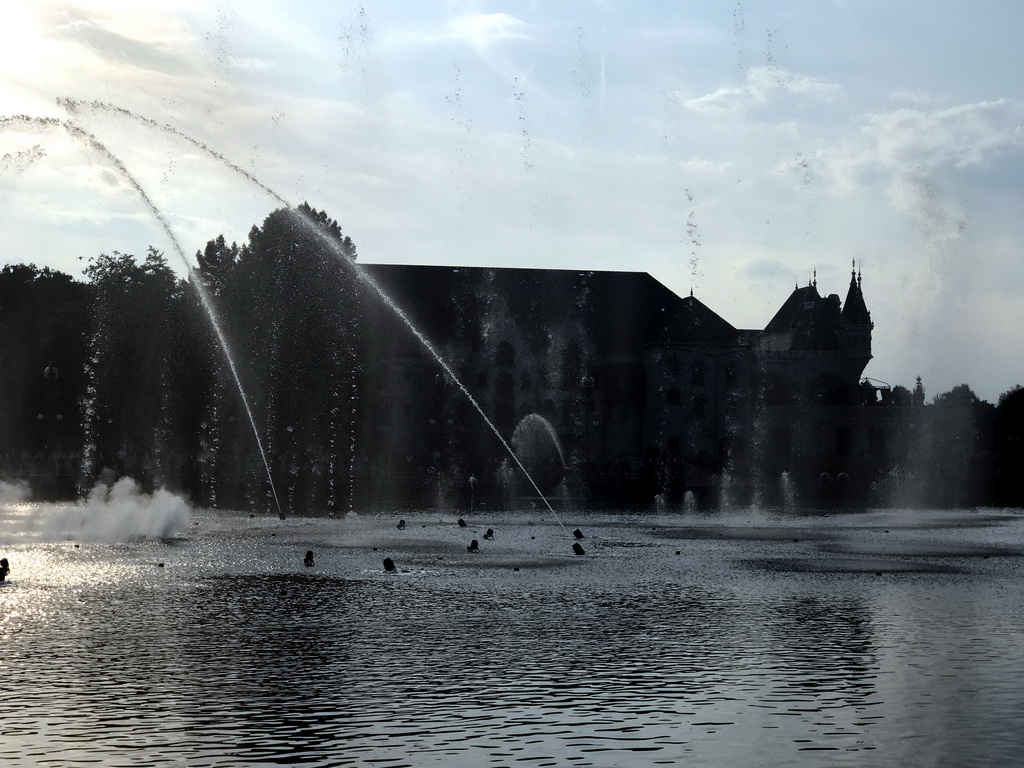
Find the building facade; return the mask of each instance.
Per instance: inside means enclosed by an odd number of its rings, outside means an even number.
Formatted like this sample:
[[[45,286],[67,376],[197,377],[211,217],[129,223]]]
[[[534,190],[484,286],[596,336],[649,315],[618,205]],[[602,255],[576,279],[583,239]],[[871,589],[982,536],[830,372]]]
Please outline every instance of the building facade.
[[[470,493],[499,505],[539,493],[620,504],[681,497],[688,492],[703,502],[762,500],[772,504],[794,488],[809,502],[860,494],[893,461],[898,410],[888,406],[888,388],[861,379],[871,355],[872,324],[858,274],[853,272],[845,301],[835,294],[821,296],[815,280],[794,290],[763,330],[737,329],[693,296],[679,297],[645,273],[384,265],[362,265],[407,318],[382,305],[369,311],[364,390],[366,404],[357,469],[370,502],[414,498],[442,504]]]

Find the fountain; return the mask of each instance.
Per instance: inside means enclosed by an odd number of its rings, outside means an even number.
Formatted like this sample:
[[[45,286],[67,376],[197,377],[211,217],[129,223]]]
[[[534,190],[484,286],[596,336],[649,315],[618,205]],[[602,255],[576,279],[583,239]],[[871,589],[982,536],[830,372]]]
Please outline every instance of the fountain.
[[[289,205],[286,200],[243,169],[203,143],[178,130],[108,104],[62,99],[58,102],[74,115],[84,108],[110,112],[179,138],[208,154],[229,169],[257,186],[281,204],[307,232],[326,246],[338,257],[337,262],[349,270],[378,297],[408,329],[454,383],[481,417],[560,525],[564,527],[542,491],[515,451],[506,441],[479,404],[443,358],[403,311],[366,271],[356,265],[344,247],[317,223]],[[158,221],[186,268],[216,335],[239,392],[255,437],[279,515],[284,517],[267,454],[262,442],[254,415],[216,312],[198,276],[194,271],[168,222],[149,196],[120,160],[92,135],[72,122],[20,116],[2,119],[6,122],[19,122],[26,125],[49,126],[59,125],[78,141],[101,154],[136,191],[154,218]],[[560,466],[564,466],[561,449],[556,443]]]
[[[73,123],[49,118],[35,118],[26,116],[0,117],[0,123],[19,123],[46,127],[60,126],[73,138],[88,148],[98,152],[136,192],[154,218],[158,222],[186,269],[217,338],[230,369],[251,424],[254,436],[265,467],[273,499],[279,515],[283,520],[284,516],[273,480],[266,454],[249,401],[239,377],[235,361],[210,298],[196,275],[168,221],[136,179],[118,158],[97,138]]]
[[[550,493],[554,492],[565,480],[567,469],[561,444],[556,431],[549,421],[539,414],[532,413],[525,416],[516,427],[511,438],[511,443],[514,451],[531,476],[536,479],[536,484],[543,487]],[[537,488],[538,493],[542,492]]]
[[[718,504],[721,509],[729,509],[733,503],[731,494],[732,482],[732,475],[727,471],[720,476],[719,489],[719,497]]]
[[[792,511],[796,505],[795,492],[792,481],[788,470],[783,470],[780,477],[780,483],[782,495],[783,507],[785,511]]]

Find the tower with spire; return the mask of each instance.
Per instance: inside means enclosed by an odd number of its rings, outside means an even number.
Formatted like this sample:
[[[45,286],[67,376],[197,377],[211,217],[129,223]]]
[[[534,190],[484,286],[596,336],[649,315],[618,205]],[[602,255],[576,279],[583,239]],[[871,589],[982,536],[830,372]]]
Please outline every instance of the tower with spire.
[[[870,313],[867,309],[862,290],[862,278],[855,261],[852,266],[850,283],[846,299],[842,308],[842,317],[848,354],[852,356],[864,358],[866,363],[872,356],[871,351],[871,336],[873,328]]]

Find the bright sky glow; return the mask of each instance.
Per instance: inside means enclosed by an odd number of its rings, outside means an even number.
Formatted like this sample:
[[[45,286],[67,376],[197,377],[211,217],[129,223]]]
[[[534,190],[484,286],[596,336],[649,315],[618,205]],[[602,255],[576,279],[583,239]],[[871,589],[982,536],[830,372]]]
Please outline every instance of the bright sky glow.
[[[921,2],[791,0],[731,3],[601,2],[305,2],[37,0],[5,7],[0,46],[0,242],[5,263],[32,262],[79,275],[88,257],[115,250],[142,255],[151,243],[181,265],[166,235],[129,182],[103,155],[42,118],[73,121],[114,153],[163,214],[189,258],[218,233],[239,241],[278,204],[267,192],[176,133],[187,133],[289,201],[326,209],[357,243],[362,261],[648,271],[678,293],[695,295],[737,327],[764,327],[792,289],[816,275],[820,292],[845,294],[853,259],[862,267],[865,294],[875,322],[875,356],[865,375],[910,387],[920,374],[930,396],[965,381],[989,401],[1024,379],[1024,200],[1024,98],[1018,40],[1024,5],[988,0]]]

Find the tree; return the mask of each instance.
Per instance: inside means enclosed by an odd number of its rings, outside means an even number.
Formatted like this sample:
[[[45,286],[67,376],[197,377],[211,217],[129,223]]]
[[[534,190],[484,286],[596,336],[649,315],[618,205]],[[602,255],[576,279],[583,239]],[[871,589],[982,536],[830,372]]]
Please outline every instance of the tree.
[[[223,235],[219,235],[216,239],[209,241],[204,250],[196,253],[199,274],[208,290],[215,296],[220,294],[225,284],[230,278],[231,272],[238,263],[241,251],[237,243],[233,242],[228,247]]]
[[[130,474],[145,485],[172,482],[174,457],[188,440],[183,437],[181,395],[201,373],[185,366],[194,337],[184,330],[194,327],[188,316],[196,312],[196,305],[186,299],[185,285],[168,266],[165,256],[151,246],[141,264],[134,255],[115,252],[92,258],[84,271],[93,290],[92,323],[85,420],[85,469],[88,481],[105,468],[120,474]]]
[[[909,389],[901,385],[897,385],[892,388],[890,395],[890,401],[893,406],[902,407],[907,407],[911,405],[913,401],[913,394]]]
[[[984,503],[990,498],[993,479],[992,433],[995,413],[992,405],[980,399],[967,384],[959,384],[949,391],[935,396],[929,410],[931,442],[929,453],[929,490],[932,504],[938,506],[960,506]]]
[[[238,249],[224,245],[222,237],[209,243],[200,263],[200,277],[209,285],[217,285],[219,311],[225,319],[226,334],[235,353],[239,375],[252,407],[253,417],[282,503],[295,509],[310,505],[318,494],[330,504],[338,502],[337,474],[341,466],[349,466],[352,439],[343,437],[340,431],[353,429],[352,409],[361,406],[353,391],[358,386],[363,346],[360,315],[362,287],[351,263],[356,251],[335,220],[303,203],[296,209],[279,208],[250,230],[248,242]],[[234,463],[234,474],[250,484],[265,472],[249,427],[250,422],[221,369],[216,442],[239,447],[237,455],[221,459]],[[229,475],[226,465],[217,471]]]
[[[33,265],[5,265],[0,274],[0,434],[4,436],[0,450],[0,466],[8,475],[20,475],[32,471],[24,461],[37,462],[34,470],[55,477],[55,483],[45,490],[47,495],[72,492],[66,485],[77,470],[70,455],[81,442],[79,394],[84,390],[83,374],[90,295],[88,287],[76,282],[70,275]],[[44,370],[49,368],[54,375],[44,378]]]
[[[935,395],[933,399],[933,404],[941,407],[964,408],[973,408],[981,402],[977,396],[965,382],[955,386],[947,392]]]
[[[995,441],[997,477],[997,493],[996,502],[1000,504],[1019,506],[1024,504],[1024,485],[1021,481],[1024,468],[1024,387],[1018,385],[1000,395],[996,408],[996,420]]]

